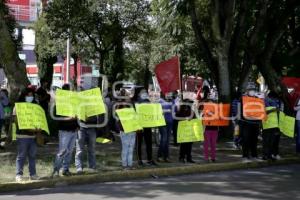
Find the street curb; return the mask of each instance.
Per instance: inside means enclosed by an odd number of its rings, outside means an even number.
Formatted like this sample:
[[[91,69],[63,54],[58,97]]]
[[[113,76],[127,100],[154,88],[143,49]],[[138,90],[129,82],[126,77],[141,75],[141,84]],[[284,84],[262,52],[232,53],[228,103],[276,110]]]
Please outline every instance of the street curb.
[[[180,175],[195,174],[213,172],[227,171],[232,170],[249,169],[266,167],[271,166],[276,166],[294,164],[300,164],[300,157],[291,157],[274,162],[254,162],[248,163],[234,162],[226,163],[204,164],[192,165],[180,167],[155,168],[149,169],[139,169],[131,171],[118,171],[95,174],[84,175],[68,177],[62,177],[54,179],[48,179],[39,181],[23,183],[14,183],[0,184],[0,193],[10,192],[17,191],[33,189],[48,188],[52,188],[62,186],[87,184],[103,182],[124,181],[148,178],[153,177],[162,177]]]

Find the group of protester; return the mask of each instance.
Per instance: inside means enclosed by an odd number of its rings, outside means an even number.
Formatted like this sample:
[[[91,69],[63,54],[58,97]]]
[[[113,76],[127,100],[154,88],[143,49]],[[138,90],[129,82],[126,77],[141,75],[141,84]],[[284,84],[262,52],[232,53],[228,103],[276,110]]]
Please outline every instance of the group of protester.
[[[107,107],[107,113],[109,121],[106,126],[100,129],[89,126],[89,125],[103,122],[103,116],[94,116],[90,117],[84,121],[80,121],[75,117],[70,117],[57,120],[59,137],[59,146],[54,163],[52,176],[58,176],[61,169],[63,175],[67,176],[71,175],[69,168],[72,161],[73,150],[76,149],[75,158],[76,174],[82,174],[85,167],[83,163],[83,152],[86,144],[88,153],[88,165],[87,170],[94,173],[97,169],[96,164],[95,148],[97,135],[101,132],[115,131],[121,137],[122,151],[121,155],[122,161],[122,167],[126,170],[134,169],[133,159],[135,148],[137,153],[137,162],[139,166],[147,165],[156,166],[158,162],[171,162],[169,150],[170,137],[174,135],[174,143],[177,144],[176,137],[179,119],[190,120],[198,117],[197,113],[210,116],[215,113],[203,113],[203,102],[217,102],[217,99],[210,94],[210,88],[205,85],[202,89],[201,96],[194,101],[186,99],[181,100],[180,95],[162,95],[156,103],[160,103],[164,112],[164,117],[166,122],[165,126],[158,127],[160,135],[160,142],[156,158],[153,157],[152,140],[152,128],[144,128],[141,130],[129,133],[125,133],[120,119],[113,119],[113,115],[114,109],[120,109],[129,107],[132,105],[143,103],[150,103],[149,95],[146,90],[135,91],[134,97],[124,89],[120,89],[119,93],[123,98],[117,99],[113,102],[112,97],[106,97],[104,101]],[[240,109],[243,114],[243,101],[242,95],[237,94],[231,105],[232,124],[235,135],[234,141],[237,146],[242,145],[242,155],[246,163],[247,162],[259,160],[257,149],[258,141],[258,137],[261,133],[262,128],[261,126],[263,120],[247,118],[242,114],[238,115]],[[16,179],[17,183],[23,180],[23,169],[26,158],[28,156],[30,180],[38,180],[35,165],[36,153],[37,149],[36,136],[42,130],[19,130],[17,124],[17,142]],[[262,130],[263,146],[263,154],[262,158],[265,160],[273,160],[280,159],[279,152],[280,130],[277,128]],[[204,139],[203,148],[204,160],[207,162],[216,162],[216,148],[220,127],[212,125],[206,125],[204,128]],[[47,82],[44,82],[40,88],[36,91],[31,88],[26,88],[19,97],[18,102],[39,103],[47,114],[49,109],[50,96],[47,91]],[[278,96],[274,92],[270,92],[265,99],[265,106],[273,108],[266,111],[268,115],[273,112],[279,113],[283,108],[282,104]],[[180,143],[179,154],[179,162],[186,163],[195,163],[192,157],[192,150],[193,142],[187,142],[185,143]],[[297,113],[297,124],[298,128],[297,145],[299,153],[300,143],[300,100],[298,100],[295,106]],[[249,86],[247,91],[243,96],[256,97],[256,92],[255,87]],[[143,142],[145,143],[147,156],[145,164],[143,161],[142,152]],[[61,88],[64,90],[71,90],[70,84],[66,84]],[[58,116],[54,112],[54,116]]]

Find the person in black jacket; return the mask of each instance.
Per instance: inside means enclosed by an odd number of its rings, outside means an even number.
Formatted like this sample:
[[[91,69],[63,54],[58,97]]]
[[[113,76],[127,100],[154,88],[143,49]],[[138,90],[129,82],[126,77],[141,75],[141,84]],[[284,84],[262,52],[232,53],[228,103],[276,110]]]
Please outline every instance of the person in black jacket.
[[[58,122],[59,138],[59,150],[56,156],[56,158],[54,164],[54,169],[52,175],[53,176],[58,176],[61,168],[63,165],[63,170],[62,174],[65,176],[70,176],[71,174],[69,170],[69,168],[71,161],[73,151],[75,147],[75,143],[77,135],[77,132],[79,127],[76,118],[68,117],[63,119],[57,120]],[[64,84],[62,88],[64,90],[70,90],[70,85],[68,84]]]

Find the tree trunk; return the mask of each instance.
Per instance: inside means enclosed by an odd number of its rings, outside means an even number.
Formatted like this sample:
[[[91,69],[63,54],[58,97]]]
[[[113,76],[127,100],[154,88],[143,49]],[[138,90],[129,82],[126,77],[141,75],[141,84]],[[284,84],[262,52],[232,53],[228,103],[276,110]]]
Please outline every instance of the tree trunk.
[[[57,62],[57,57],[55,56],[48,58],[40,58],[38,54],[36,54],[37,56],[37,61],[39,72],[38,72],[40,80],[44,80],[48,82],[49,83],[48,85],[49,89],[48,87],[49,90],[51,86],[52,85],[54,69],[53,65]]]
[[[13,103],[17,100],[20,90],[28,86],[30,83],[27,77],[26,68],[26,66],[24,62],[20,59],[17,50],[17,46],[13,40],[8,29],[8,27],[4,19],[4,14],[0,9],[0,33],[1,37],[0,42],[0,64],[3,68],[6,76],[8,80],[8,89],[10,93],[10,99]]]
[[[219,92],[219,101],[225,103],[229,103],[231,99],[231,90],[230,81],[229,66],[228,53],[227,49],[229,49],[225,46],[221,45],[220,49],[217,50],[218,57],[218,61],[219,65],[218,64],[219,80],[218,86]]]

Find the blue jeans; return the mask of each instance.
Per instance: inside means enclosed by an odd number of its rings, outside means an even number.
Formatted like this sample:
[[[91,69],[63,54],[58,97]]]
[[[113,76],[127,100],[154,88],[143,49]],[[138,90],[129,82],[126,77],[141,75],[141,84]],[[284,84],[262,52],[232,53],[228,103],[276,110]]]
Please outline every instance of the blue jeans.
[[[88,159],[89,167],[91,169],[96,169],[96,157],[95,153],[96,139],[97,135],[96,134],[96,129],[94,128],[80,128],[80,129],[77,135],[76,146],[76,152],[75,161],[76,169],[78,170],[83,168],[83,161],[82,163],[83,157],[84,147],[87,142]]]
[[[120,134],[121,138],[122,146],[122,166],[125,167],[132,167],[133,163],[133,154],[136,138],[136,134],[135,132],[131,133],[126,133],[126,134],[121,132]]]
[[[167,125],[162,127],[159,127],[160,139],[160,143],[158,151],[158,158],[160,157],[164,157],[162,158],[167,159],[169,156],[169,144],[170,136],[172,132],[173,124],[171,123],[167,123]]]
[[[296,142],[296,150],[299,154],[300,152],[300,120],[296,120],[297,127]]]
[[[71,162],[73,150],[74,150],[76,138],[76,131],[67,131],[59,130],[59,150],[56,156],[56,158],[54,164],[54,171],[59,171],[63,164],[63,171],[68,171]]]
[[[32,176],[36,175],[36,164],[35,160],[36,158],[37,147],[35,139],[31,138],[18,138],[17,141],[17,153],[18,151],[16,162],[16,175],[23,175],[23,169],[26,158],[28,155],[29,170],[30,176]]]

